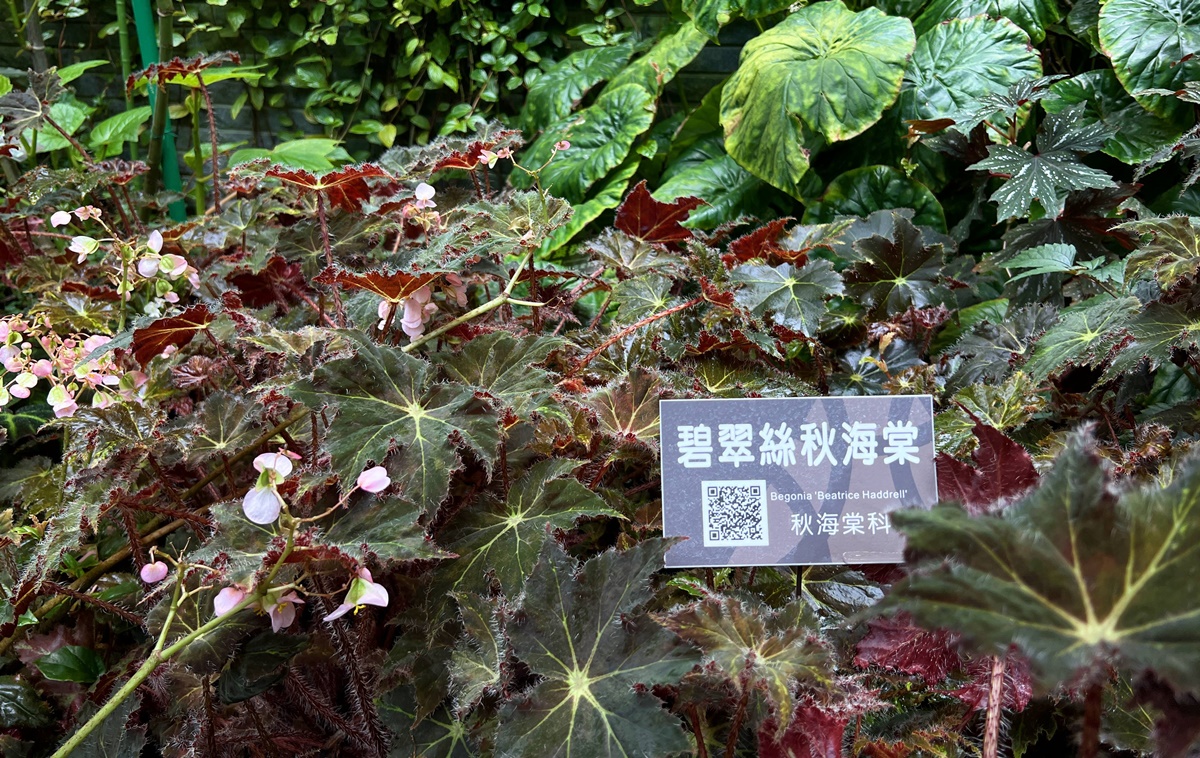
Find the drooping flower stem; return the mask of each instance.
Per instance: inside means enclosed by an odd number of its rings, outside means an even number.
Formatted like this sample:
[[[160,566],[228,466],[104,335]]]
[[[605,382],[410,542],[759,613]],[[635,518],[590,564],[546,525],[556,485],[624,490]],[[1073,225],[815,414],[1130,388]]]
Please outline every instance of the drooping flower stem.
[[[216,213],[221,212],[221,205],[220,188],[218,174],[219,167],[218,163],[219,151],[218,136],[211,97],[208,89],[203,80],[201,73],[197,70],[196,74],[198,86],[205,102],[207,116],[210,132],[212,173],[211,182],[213,197],[213,206]],[[202,208],[197,210],[202,213]]]
[[[986,714],[986,721],[983,748],[983,758],[997,758],[998,754],[1000,725],[1004,697],[1003,692],[1005,676],[1006,656],[993,656],[989,686]]]
[[[182,598],[181,582],[177,582],[171,605],[155,646],[144,663],[118,691],[53,754],[52,758],[66,758],[127,699],[136,691],[161,663],[169,660],[193,642],[219,626],[256,599],[252,596],[246,596],[234,609],[224,616],[216,617],[164,648],[168,636]]]

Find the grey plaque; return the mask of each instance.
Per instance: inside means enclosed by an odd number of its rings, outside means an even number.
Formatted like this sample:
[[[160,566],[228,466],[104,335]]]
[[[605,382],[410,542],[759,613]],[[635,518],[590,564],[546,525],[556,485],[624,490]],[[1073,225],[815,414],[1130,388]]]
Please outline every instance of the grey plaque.
[[[665,536],[687,536],[666,554],[667,567],[703,567],[901,562],[904,540],[891,525],[889,512],[905,507],[930,507],[937,501],[932,396],[912,396],[840,397],[770,399],[663,400],[660,405],[662,452],[663,527]]]

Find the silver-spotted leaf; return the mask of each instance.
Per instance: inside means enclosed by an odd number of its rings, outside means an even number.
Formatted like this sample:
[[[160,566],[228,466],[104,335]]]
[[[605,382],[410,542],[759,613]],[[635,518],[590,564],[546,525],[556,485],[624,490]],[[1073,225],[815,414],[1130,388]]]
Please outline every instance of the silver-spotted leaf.
[[[923,625],[953,629],[993,653],[1014,645],[1031,661],[1044,683],[1053,686],[1081,678],[1091,672],[1106,672],[1111,662],[1132,673],[1151,669],[1178,689],[1200,690],[1200,610],[1192,593],[1182,591],[1200,572],[1200,466],[1194,460],[1179,469],[1169,487],[1156,483],[1115,494],[1108,471],[1084,434],[1075,436],[1044,477],[1041,486],[1022,501],[993,516],[972,517],[956,505],[941,505],[930,511],[902,511],[893,515],[894,522],[905,533],[909,550],[923,559],[916,571],[893,588],[881,607],[906,609]]]
[[[542,679],[523,697],[503,707],[496,736],[496,755],[505,757],[586,758],[628,755],[657,756],[688,750],[689,743],[681,725],[647,692],[634,689],[634,685],[674,684],[698,662],[699,656],[677,637],[637,611],[651,598],[650,579],[662,565],[665,542],[651,539],[621,553],[608,551],[580,566],[549,538],[526,587],[522,608],[523,621],[507,626],[515,655]]]
[[[434,381],[429,364],[396,348],[376,345],[362,333],[346,332],[347,339],[356,346],[357,356],[328,362],[315,371],[311,380],[299,381],[287,389],[288,394],[316,410],[328,404],[338,413],[326,434],[325,444],[332,456],[334,468],[343,482],[353,482],[371,461],[382,463],[392,450],[398,449],[389,468],[400,483],[402,494],[426,511],[434,510],[446,496],[451,472],[459,466],[455,439],[489,464],[496,457],[499,435],[495,412],[475,397],[472,389],[457,383],[440,384]]]
[[[722,91],[720,120],[725,132],[725,149],[739,164],[769,184],[799,197],[798,185],[809,166],[808,147],[823,139],[831,142],[848,139],[868,129],[897,98],[904,70],[916,42],[909,20],[887,16],[875,7],[852,13],[840,0],[810,4],[745,44],[739,66]]]

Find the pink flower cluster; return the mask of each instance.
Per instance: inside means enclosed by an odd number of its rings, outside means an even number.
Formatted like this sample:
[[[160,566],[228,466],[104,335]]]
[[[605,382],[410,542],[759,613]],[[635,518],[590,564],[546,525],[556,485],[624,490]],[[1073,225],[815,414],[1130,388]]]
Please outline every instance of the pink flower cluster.
[[[64,338],[53,331],[47,317],[37,317],[30,322],[18,314],[0,320],[0,364],[3,368],[5,380],[0,386],[0,407],[7,405],[13,398],[26,399],[42,380],[50,385],[47,399],[57,418],[70,417],[78,408],[77,400],[84,391],[93,390],[92,406],[103,408],[121,401],[140,402],[139,392],[149,379],[142,371],[124,371],[115,364],[113,352],[91,360],[85,360],[89,354],[111,341],[110,337],[102,335],[75,335]],[[35,357],[35,343],[45,357]]]

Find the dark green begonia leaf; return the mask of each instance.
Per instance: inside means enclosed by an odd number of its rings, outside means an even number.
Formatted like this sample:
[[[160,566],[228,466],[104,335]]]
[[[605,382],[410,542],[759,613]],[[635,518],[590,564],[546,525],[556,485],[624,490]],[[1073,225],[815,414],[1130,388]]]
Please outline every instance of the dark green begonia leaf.
[[[873,212],[898,208],[908,208],[915,211],[911,222],[946,232],[945,216],[941,205],[930,190],[898,169],[883,165],[861,167],[844,173],[829,184],[819,201],[808,206],[802,219],[805,224],[829,223],[839,217],[848,216],[868,217]]]
[[[1177,104],[1171,99],[1159,95],[1141,94],[1145,90],[1157,88],[1175,90],[1183,88],[1186,82],[1200,80],[1200,62],[1194,56],[1200,45],[1200,0],[1109,0],[1101,5],[1098,30],[1100,43],[1104,52],[1112,61],[1114,72],[1127,92],[1148,108],[1164,116]]]
[[[754,316],[761,317],[813,338],[819,330],[821,318],[827,311],[827,297],[843,292],[844,286],[840,276],[829,261],[822,259],[811,259],[802,266],[783,264],[775,266],[743,264],[731,271],[731,279],[744,285],[736,294],[736,302],[750,310]]]
[[[391,691],[377,702],[380,714],[384,722],[396,736],[389,753],[389,758],[411,758],[416,755],[425,758],[473,758],[479,754],[473,745],[470,736],[471,727],[467,722],[456,717],[445,708],[439,708],[431,714],[420,717],[416,694],[413,686],[403,686]]]
[[[1038,52],[1030,45],[1029,36],[1008,19],[994,19],[982,15],[971,17],[955,17],[920,32],[910,65],[905,72],[899,102],[902,119],[954,119],[957,128],[965,134],[983,117],[977,113],[978,100],[987,95],[1001,95],[1017,82],[1042,76],[1042,65]]]
[[[1128,164],[1137,164],[1147,160],[1164,146],[1176,142],[1191,123],[1186,108],[1177,107],[1166,109],[1161,114],[1147,110],[1125,91],[1112,70],[1106,68],[1088,72],[1050,85],[1051,95],[1041,101],[1047,113],[1057,113],[1071,106],[1083,103],[1083,109],[1079,115],[1081,125],[1100,123],[1107,127],[1111,135],[1103,145],[1103,152]]]
[[[1128,324],[1129,317],[1142,307],[1136,298],[1097,297],[1062,312],[1060,321],[1040,338],[1025,369],[1036,382],[1041,382],[1051,374],[1073,366],[1097,366],[1105,360],[1118,340],[1121,329]]]
[[[36,691],[29,683],[15,676],[0,676],[0,728],[6,729],[23,728],[36,728],[48,724],[50,720],[49,710]]]
[[[435,382],[430,365],[395,348],[377,345],[361,332],[346,332],[346,338],[358,348],[356,357],[331,361],[315,371],[312,379],[294,383],[286,392],[315,410],[327,404],[338,412],[326,435],[326,446],[332,456],[334,468],[343,482],[353,482],[371,461],[382,463],[392,450],[398,448],[389,469],[401,485],[401,493],[426,511],[433,511],[447,494],[450,475],[459,465],[455,439],[489,464],[497,454],[499,435],[496,413],[462,384]]]
[[[90,648],[74,645],[66,645],[37,659],[35,664],[40,672],[48,679],[56,681],[69,681],[89,684],[96,681],[105,672],[107,668],[99,654]]]
[[[955,373],[951,383],[955,388],[983,382],[995,382],[1004,379],[1014,366],[1023,365],[1033,353],[1034,345],[1041,336],[1058,321],[1058,313],[1054,307],[1046,305],[1034,305],[1014,309],[1002,318],[988,319],[976,325],[953,346],[953,351],[967,357]]]
[[[786,721],[794,711],[793,692],[801,685],[817,685],[828,681],[832,675],[828,653],[817,640],[817,619],[803,600],[794,600],[782,609],[777,610],[751,598],[713,596],[669,613],[655,615],[656,621],[703,649],[706,665],[713,666],[736,688],[763,689],[776,714]]]
[[[499,599],[487,598],[473,594],[457,596],[464,632],[464,636],[453,652],[450,667],[450,674],[455,686],[456,711],[461,714],[476,704],[486,692],[496,690],[501,681],[501,663],[506,661],[507,645],[496,618]]]
[[[119,704],[87,738],[77,746],[73,754],[98,758],[140,758],[146,739],[146,726],[128,727],[127,723],[133,711],[140,707],[140,697],[132,697]],[[101,707],[88,701],[78,714],[78,722],[81,726],[94,716]]]
[[[940,242],[927,242],[921,230],[903,216],[896,215],[892,238],[875,235],[854,243],[861,257],[845,274],[848,293],[867,305],[876,316],[891,315],[902,312],[910,306],[923,307],[934,303],[944,259],[944,245]]]
[[[248,398],[219,390],[206,399],[189,426],[193,430],[187,439],[187,455],[189,462],[195,464],[216,457],[233,455],[256,438],[261,431],[259,412],[262,407]]]
[[[608,516],[621,519],[621,514],[610,509],[601,499],[572,476],[571,472],[581,462],[568,459],[551,459],[536,463],[519,479],[511,484],[505,503],[479,503],[461,511],[450,524],[444,540],[448,550],[460,556],[448,565],[447,575],[453,577],[451,591],[487,594],[492,577],[498,582],[508,597],[517,597],[536,562],[548,529],[570,529],[579,518],[587,516]]]
[[[964,19],[983,14],[994,19],[1006,19],[1022,29],[1036,44],[1044,40],[1046,29],[1061,20],[1061,11],[1056,0],[933,0],[913,22],[917,35],[925,35],[943,22]]]
[[[800,198],[799,183],[809,166],[809,149],[823,139],[831,142],[849,139],[869,128],[896,99],[905,67],[916,43],[909,20],[888,16],[875,7],[852,13],[840,0],[810,4],[745,44],[738,69],[723,88],[720,114],[727,152],[745,169],[772,185]]]
[[[618,307],[616,318],[617,323],[630,324],[644,317],[667,309],[673,301],[670,291],[674,283],[665,277],[649,274],[639,277],[625,280],[617,283],[612,290],[612,300]]]
[[[608,551],[579,566],[551,539],[547,539],[536,567],[525,588],[521,621],[507,626],[515,655],[542,679],[527,694],[502,708],[496,739],[497,755],[585,758],[625,755],[663,755],[690,749],[681,723],[667,713],[650,693],[633,687],[675,683],[700,660],[696,651],[638,611],[651,598],[650,579],[662,566],[666,542],[651,539],[623,552]]]
[[[1146,362],[1151,370],[1170,362],[1172,353],[1177,348],[1194,354],[1200,344],[1200,318],[1195,310],[1186,309],[1182,304],[1168,304],[1160,302],[1151,302],[1126,323],[1133,338],[1131,342],[1122,346],[1105,375],[1105,379],[1114,378]]]
[[[906,609],[923,625],[953,629],[989,652],[1002,652],[1013,644],[1034,664],[1035,673],[1050,687],[1106,672],[1111,664],[1135,674],[1149,668],[1178,689],[1200,691],[1200,608],[1187,588],[1200,572],[1200,463],[1194,460],[1179,469],[1169,487],[1156,482],[1116,495],[1110,473],[1085,434],[1075,436],[1043,477],[1042,484],[1024,500],[993,516],[971,517],[957,505],[941,505],[930,511],[907,510],[893,514],[894,523],[906,534],[908,549],[922,560],[917,570],[894,587],[879,609]]]
[[[546,360],[552,351],[563,344],[562,339],[546,336],[515,337],[502,331],[476,337],[455,353],[438,353],[437,360],[447,377],[491,398],[498,409],[510,408],[519,416],[527,416],[548,398],[555,388],[549,372],[534,365]]]
[[[423,511],[414,504],[401,498],[387,496],[353,503],[348,512],[341,514],[322,537],[321,542],[338,550],[352,559],[361,560],[370,554],[386,561],[446,558],[450,556],[424,537],[424,528],[417,522]]]

